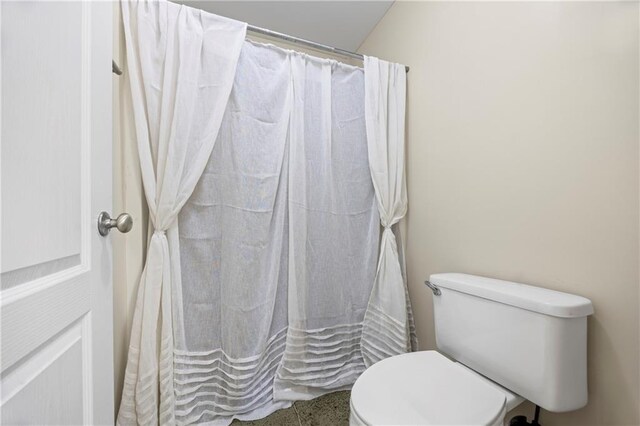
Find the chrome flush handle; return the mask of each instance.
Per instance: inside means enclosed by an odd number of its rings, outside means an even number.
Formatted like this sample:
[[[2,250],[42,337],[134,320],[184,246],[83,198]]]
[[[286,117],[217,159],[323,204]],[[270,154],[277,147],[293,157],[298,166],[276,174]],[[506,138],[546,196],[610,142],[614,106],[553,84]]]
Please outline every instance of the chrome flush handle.
[[[426,286],[430,288],[435,296],[439,296],[441,295],[441,291],[438,287],[431,283],[429,282],[431,281],[426,280],[425,283]]]
[[[132,229],[133,225],[133,220],[129,214],[125,213],[120,214],[116,219],[112,219],[107,212],[104,211],[99,214],[98,220],[98,230],[101,236],[107,236],[112,228],[116,228],[122,233],[127,233]]]

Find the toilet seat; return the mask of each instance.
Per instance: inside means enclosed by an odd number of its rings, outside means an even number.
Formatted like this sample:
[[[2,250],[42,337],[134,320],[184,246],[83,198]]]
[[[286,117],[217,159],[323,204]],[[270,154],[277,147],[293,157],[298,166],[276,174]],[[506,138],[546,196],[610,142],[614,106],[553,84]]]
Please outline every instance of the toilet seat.
[[[364,372],[354,384],[351,395],[351,425],[501,425],[506,412],[506,395],[495,386],[491,386],[476,373],[434,351],[422,351],[395,356],[376,363]]]

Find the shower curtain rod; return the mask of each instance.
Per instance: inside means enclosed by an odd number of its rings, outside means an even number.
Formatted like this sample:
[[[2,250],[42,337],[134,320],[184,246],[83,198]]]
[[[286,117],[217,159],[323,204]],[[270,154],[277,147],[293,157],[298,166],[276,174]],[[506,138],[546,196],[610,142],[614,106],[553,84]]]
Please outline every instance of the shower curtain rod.
[[[360,60],[364,60],[364,56],[360,54],[335,47],[330,46],[315,42],[292,36],[274,31],[251,25],[247,25],[247,30],[259,34],[289,42],[296,44],[299,44],[319,50]],[[409,72],[409,67],[405,66],[406,72]]]
[[[364,55],[342,49],[307,40],[270,30],[247,24],[247,30],[249,31],[296,44],[299,44],[319,50],[360,60],[364,60]],[[112,72],[118,75],[122,75],[122,71],[116,62],[112,60]],[[409,66],[404,66],[407,73],[409,72]]]

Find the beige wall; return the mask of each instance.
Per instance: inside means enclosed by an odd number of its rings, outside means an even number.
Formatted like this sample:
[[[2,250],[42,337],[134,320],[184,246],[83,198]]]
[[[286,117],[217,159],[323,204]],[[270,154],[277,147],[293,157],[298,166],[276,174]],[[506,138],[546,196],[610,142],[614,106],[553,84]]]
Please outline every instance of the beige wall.
[[[589,406],[579,411],[563,414],[542,413],[543,425],[639,424],[639,266],[638,37],[639,3],[586,3],[552,2],[536,3],[396,2],[361,47],[362,52],[409,65],[408,86],[408,276],[419,336],[423,350],[435,347],[430,293],[421,282],[435,272],[463,272],[523,282],[587,296],[594,302],[596,314],[589,319]],[[539,349],[532,340],[531,350]]]

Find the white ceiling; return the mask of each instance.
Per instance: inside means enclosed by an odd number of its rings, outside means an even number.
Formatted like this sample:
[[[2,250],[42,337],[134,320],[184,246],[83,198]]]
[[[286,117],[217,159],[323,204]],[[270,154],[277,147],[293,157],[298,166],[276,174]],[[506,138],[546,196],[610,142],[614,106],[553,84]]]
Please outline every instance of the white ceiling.
[[[394,0],[362,1],[218,1],[194,0],[175,0],[175,2],[194,7],[261,27],[332,46],[354,51],[358,48],[392,4]]]

